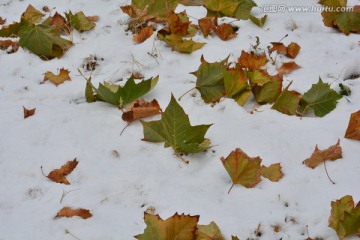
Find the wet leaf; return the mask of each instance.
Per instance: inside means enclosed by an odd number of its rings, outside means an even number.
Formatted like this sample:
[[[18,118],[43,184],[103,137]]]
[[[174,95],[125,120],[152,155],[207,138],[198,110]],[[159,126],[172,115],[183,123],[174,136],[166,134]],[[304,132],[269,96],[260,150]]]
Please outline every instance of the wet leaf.
[[[69,75],[70,71],[66,69],[62,68],[61,67],[59,74],[56,75],[49,71],[45,73],[44,74],[44,81],[49,81],[53,83],[57,86],[60,84],[61,84],[66,81],[70,81],[71,79]]]
[[[328,160],[334,161],[338,159],[342,158],[342,149],[340,145],[340,138],[337,143],[324,150],[319,150],[317,144],[315,148],[315,149],[310,158],[307,159],[303,161],[303,164],[313,169],[325,161]]]
[[[75,157],[75,159],[71,161],[69,161],[65,164],[59,169],[55,169],[49,173],[47,177],[51,180],[57,183],[61,183],[67,185],[69,185],[70,184],[66,177],[69,174],[75,169],[78,163],[78,162]]]

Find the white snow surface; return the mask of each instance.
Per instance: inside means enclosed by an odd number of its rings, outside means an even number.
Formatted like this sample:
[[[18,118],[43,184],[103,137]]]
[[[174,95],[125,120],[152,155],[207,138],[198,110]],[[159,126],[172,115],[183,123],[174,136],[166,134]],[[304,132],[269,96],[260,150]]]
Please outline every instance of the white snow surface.
[[[356,202],[360,200],[359,184],[360,180],[359,142],[343,138],[351,113],[360,110],[360,79],[344,80],[354,74],[360,74],[360,37],[354,33],[347,36],[323,25],[320,12],[299,12],[269,13],[267,22],[263,29],[248,21],[233,21],[239,29],[237,38],[224,42],[214,35],[205,39],[199,32],[193,40],[207,42],[203,48],[188,55],[174,52],[154,35],[142,44],[133,44],[131,34],[125,32],[127,15],[118,8],[131,2],[123,0],[101,0],[29,1],[1,0],[0,16],[7,19],[7,24],[18,20],[29,4],[40,10],[45,4],[53,12],[82,11],[87,15],[98,15],[100,19],[93,30],[83,33],[73,32],[74,46],[61,58],[45,62],[22,47],[14,54],[0,53],[0,240],[42,239],[69,240],[77,238],[83,240],[97,240],[134,239],[134,235],[141,234],[146,226],[143,220],[144,212],[150,207],[165,220],[176,212],[200,216],[199,224],[217,223],[226,239],[237,236],[241,239],[305,239],[309,236],[330,240],[338,239],[334,230],[328,227],[332,201],[351,194]],[[350,86],[353,95],[341,99],[334,111],[322,118],[317,118],[311,113],[302,118],[285,115],[271,109],[271,105],[259,106],[254,114],[250,114],[254,99],[241,108],[231,99],[225,99],[214,106],[205,104],[196,90],[187,95],[179,102],[189,116],[192,124],[213,124],[206,135],[214,146],[206,152],[187,156],[191,163],[187,165],[174,155],[172,148],[164,148],[162,143],[157,144],[142,141],[143,129],[139,122],[133,123],[120,135],[127,123],[121,120],[121,111],[105,102],[86,103],[84,95],[85,81],[77,69],[83,70],[83,60],[93,54],[103,59],[92,73],[93,83],[127,79],[133,71],[139,71],[147,78],[160,75],[158,85],[143,98],[147,100],[157,99],[162,108],[166,108],[172,92],[176,98],[195,86],[196,77],[190,74],[199,68],[201,54],[209,62],[219,61],[230,55],[230,61],[236,61],[242,50],[249,51],[259,36],[263,49],[287,35],[283,43],[297,42],[302,48],[295,60],[302,68],[285,76],[284,85],[293,80],[290,89],[304,93],[321,78],[339,91],[338,83],[342,82]],[[265,179],[254,188],[248,189],[237,184],[228,195],[231,180],[219,159],[236,148],[240,148],[252,157],[261,156],[264,165],[280,162],[286,175],[276,184]],[[337,184],[332,184],[328,179],[323,165],[312,170],[301,163],[312,154],[316,144],[323,149],[335,144],[340,138],[344,158],[327,164],[328,173]],[[42,175],[41,165],[45,174],[76,157],[80,163],[67,178],[72,185],[56,184]],[[84,220],[78,217],[53,219],[57,212],[64,206],[88,208],[94,217]],[[43,74],[47,71],[55,72],[62,67],[69,69],[72,80],[56,86],[49,82],[43,83]],[[204,7],[186,7],[179,5],[177,12],[186,9],[193,22],[207,14]],[[256,0],[257,5],[280,3],[290,5],[318,5],[316,1],[310,0],[299,2],[295,0],[282,1]],[[36,115],[23,119],[23,106],[36,109]],[[254,8],[253,13],[257,16],[265,15],[260,8]],[[259,224],[262,235],[257,238],[254,233]],[[278,55],[278,64],[290,60]],[[275,225],[282,227],[278,234],[272,230]],[[157,53],[156,60],[147,52]],[[64,191],[69,193],[59,202]],[[360,1],[349,1],[350,6]],[[145,120],[160,119],[156,116]]]

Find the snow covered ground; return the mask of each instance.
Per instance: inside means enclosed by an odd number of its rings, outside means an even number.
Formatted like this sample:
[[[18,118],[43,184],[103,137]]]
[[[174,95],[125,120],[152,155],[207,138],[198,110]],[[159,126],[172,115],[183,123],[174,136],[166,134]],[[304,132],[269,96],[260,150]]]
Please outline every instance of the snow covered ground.
[[[191,163],[186,165],[174,155],[171,148],[163,148],[163,144],[143,142],[143,131],[140,122],[133,123],[119,136],[126,123],[121,118],[121,111],[106,103],[85,103],[84,91],[86,82],[78,73],[87,57],[94,55],[103,59],[92,74],[93,83],[128,78],[131,72],[139,71],[147,78],[160,75],[159,83],[144,99],[151,100],[156,98],[164,110],[172,93],[177,97],[194,87],[195,77],[189,73],[198,69],[202,53],[208,62],[220,61],[230,55],[230,60],[237,60],[242,50],[248,51],[258,35],[263,49],[287,35],[283,43],[297,42],[302,48],[295,62],[303,68],[286,75],[284,83],[292,80],[291,89],[303,93],[321,78],[337,90],[340,82],[354,74],[360,74],[360,37],[355,34],[345,35],[324,26],[320,12],[299,12],[269,13],[266,25],[261,29],[248,20],[233,22],[239,29],[237,38],[223,42],[215,35],[205,39],[198,33],[193,40],[208,42],[203,48],[189,55],[174,52],[154,36],[138,46],[132,42],[132,35],[125,32],[127,15],[118,7],[131,2],[123,0],[107,0],[25,1],[1,0],[0,16],[7,19],[7,24],[18,20],[29,4],[40,10],[45,5],[59,12],[83,10],[86,15],[98,15],[100,18],[94,30],[80,34],[74,31],[74,45],[62,58],[45,61],[21,48],[15,55],[0,51],[0,240],[44,239],[69,240],[75,236],[81,240],[114,239],[130,239],[144,231],[143,212],[151,208],[165,220],[176,212],[200,216],[200,225],[215,221],[227,239],[232,235],[245,239],[307,239],[306,225],[310,236],[330,240],[338,239],[337,234],[327,225],[332,201],[351,194],[356,202],[360,200],[359,184],[360,180],[359,142],[343,138],[351,113],[360,110],[360,78],[346,81],[352,92],[348,99],[342,98],[334,111],[320,119],[310,114],[302,118],[285,115],[270,109],[270,105],[260,106],[255,114],[249,114],[255,102],[250,100],[242,109],[234,100],[227,99],[213,106],[204,103],[196,90],[179,101],[193,124],[213,124],[206,136],[215,146],[206,152],[187,156]],[[261,156],[264,165],[281,162],[285,176],[277,183],[264,180],[252,190],[236,185],[228,195],[231,180],[219,159],[239,147],[251,157]],[[301,163],[310,156],[316,144],[323,149],[335,144],[339,137],[344,154],[342,159],[327,163],[327,169],[335,185],[328,180],[323,165],[312,170]],[[67,177],[72,185],[57,184],[42,176],[40,166],[47,173],[76,157],[80,165]],[[57,87],[49,82],[43,83],[43,73],[63,68],[69,69],[72,80]],[[84,220],[79,217],[52,219],[63,206],[79,207],[89,209],[94,217]],[[207,14],[204,7],[186,7],[179,5],[177,12],[186,9],[193,22]],[[258,5],[281,3],[292,5],[317,5],[317,1],[309,0],[299,3],[295,1],[255,0]],[[36,115],[23,119],[23,106],[36,109]],[[262,235],[257,238],[254,233],[259,224]],[[262,16],[261,8],[254,8],[254,15]],[[271,226],[280,226],[281,230],[276,233]],[[70,191],[60,203],[63,192]],[[158,54],[156,60],[147,53]],[[354,0],[347,5],[360,4]],[[159,119],[158,115],[146,120]]]

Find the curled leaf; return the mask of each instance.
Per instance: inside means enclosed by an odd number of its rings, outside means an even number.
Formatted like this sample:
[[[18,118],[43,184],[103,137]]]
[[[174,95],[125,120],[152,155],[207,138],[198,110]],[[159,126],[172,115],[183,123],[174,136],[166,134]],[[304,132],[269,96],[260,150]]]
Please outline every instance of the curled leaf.
[[[281,67],[277,69],[279,74],[281,75],[284,74],[288,74],[293,71],[298,69],[301,68],[301,67],[294,62],[285,62],[287,63],[283,63]]]
[[[28,108],[23,107],[24,119],[28,118],[29,117],[34,115],[36,110],[36,108],[30,109],[26,109]]]
[[[140,30],[140,32],[133,36],[133,41],[139,44],[140,43],[144,42],[146,40],[151,37],[153,33],[153,29],[152,26],[148,26]]]
[[[157,114],[161,114],[162,111],[156,99],[152,100],[154,101],[149,102],[142,100],[137,100],[131,104],[129,106],[123,114],[122,117],[123,120],[128,122],[129,123],[141,118],[152,116]]]
[[[0,18],[0,25],[1,25],[5,24],[6,20],[7,19],[3,19],[1,16]]]
[[[352,113],[350,118],[348,126],[345,134],[345,138],[354,139],[356,140],[360,140],[360,111],[359,111]]]
[[[69,161],[65,164],[59,169],[55,169],[49,173],[47,177],[51,180],[55,182],[60,183],[67,185],[69,185],[70,184],[68,180],[64,177],[67,175],[71,173],[76,167],[78,163],[78,162],[75,157],[75,159],[71,161]]]
[[[317,144],[315,148],[315,149],[310,158],[307,159],[303,161],[303,164],[313,169],[323,162],[327,160],[335,161],[336,160],[342,158],[342,149],[340,145],[340,138],[337,143],[324,150],[319,150]]]
[[[55,217],[56,218],[66,217],[68,218],[76,216],[80,217],[84,219],[85,219],[89,218],[93,216],[90,212],[89,210],[81,208],[75,209],[73,209],[69,207],[63,207],[57,214]]]

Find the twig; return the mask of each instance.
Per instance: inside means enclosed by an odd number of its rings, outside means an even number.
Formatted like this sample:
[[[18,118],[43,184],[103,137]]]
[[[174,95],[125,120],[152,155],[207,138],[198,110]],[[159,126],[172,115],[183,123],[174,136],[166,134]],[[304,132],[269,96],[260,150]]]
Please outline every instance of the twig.
[[[125,129],[135,121],[128,123],[122,130],[120,134],[120,136],[121,136]]]
[[[41,171],[43,176],[46,177],[48,177],[44,174],[43,170],[43,167],[41,165]]]
[[[280,42],[286,38],[287,36],[288,38],[288,34],[287,33],[284,37],[279,40],[279,42]]]
[[[63,190],[62,196],[60,200],[60,204],[61,204],[65,196],[69,193],[73,191],[80,190],[78,189],[75,189],[71,190],[67,192],[66,192]]]
[[[70,235],[76,239],[81,240],[81,239],[72,234],[69,230],[65,229],[65,234],[69,234]]]
[[[332,184],[336,184],[330,177],[327,170],[326,163],[325,162],[327,161],[323,161],[326,173],[328,178]]]

